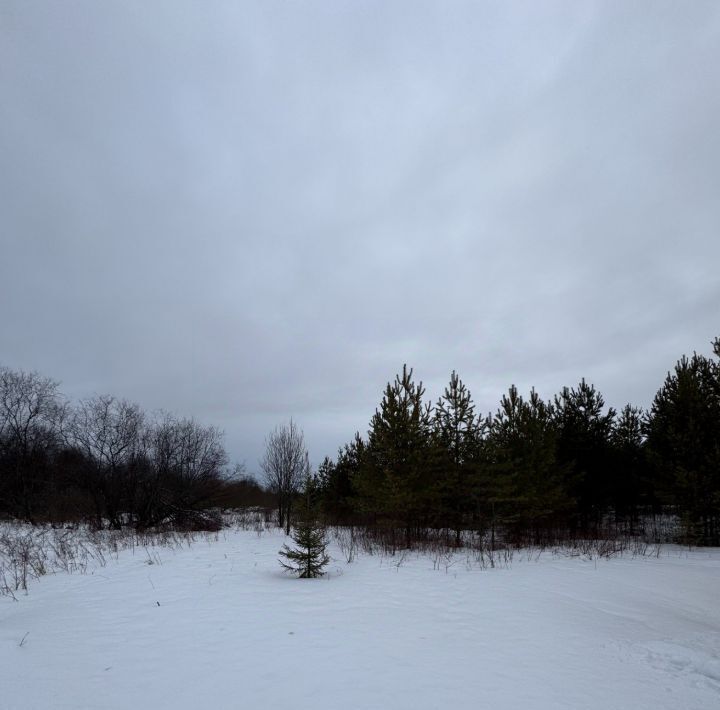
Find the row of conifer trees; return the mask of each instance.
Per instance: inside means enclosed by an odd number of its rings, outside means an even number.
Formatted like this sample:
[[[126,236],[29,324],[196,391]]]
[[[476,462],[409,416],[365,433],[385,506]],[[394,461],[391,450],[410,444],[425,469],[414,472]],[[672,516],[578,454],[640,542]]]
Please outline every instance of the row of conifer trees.
[[[460,543],[464,529],[537,540],[614,531],[638,532],[651,515],[670,514],[681,522],[680,537],[692,544],[720,545],[720,361],[696,354],[679,360],[658,391],[648,411],[627,404],[620,412],[608,407],[595,387],[583,380],[545,402],[534,389],[524,396],[512,385],[494,414],[480,416],[465,385],[454,371],[442,397],[433,406],[423,400],[424,390],[407,367],[388,385],[365,438],[358,434],[331,459],[325,458],[314,480],[314,497],[326,520],[336,524],[353,523],[399,531],[410,540],[442,527]],[[714,354],[720,358],[720,338],[713,342]]]

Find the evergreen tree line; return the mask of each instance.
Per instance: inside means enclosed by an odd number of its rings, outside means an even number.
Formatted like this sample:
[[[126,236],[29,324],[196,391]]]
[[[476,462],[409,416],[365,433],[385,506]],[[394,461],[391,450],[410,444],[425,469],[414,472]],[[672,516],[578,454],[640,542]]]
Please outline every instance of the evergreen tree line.
[[[606,406],[601,393],[584,379],[575,387],[565,388],[549,402],[542,399],[534,389],[524,396],[513,385],[502,398],[497,411],[487,416],[478,414],[468,389],[454,371],[443,394],[433,406],[423,400],[424,390],[407,367],[387,386],[364,439],[357,432],[353,440],[339,450],[336,459],[325,458],[313,481],[316,505],[331,524],[360,524],[401,534],[408,544],[433,530],[443,529],[460,544],[464,530],[539,542],[571,535],[596,535],[610,526],[633,534],[645,516],[668,512],[679,517],[683,541],[707,545],[720,545],[720,361],[696,354],[679,360],[658,391],[648,412],[628,404],[620,412]],[[713,341],[714,354],[720,358],[720,338]]]
[[[90,520],[98,527],[131,525],[139,529],[170,525],[187,528],[213,528],[220,523],[205,511],[215,505],[268,505],[271,497],[254,480],[243,476],[227,477],[227,457],[220,430],[163,412],[151,418],[137,405],[108,395],[98,396],[70,405],[60,393],[57,382],[38,374],[0,368],[0,513],[30,522]]]

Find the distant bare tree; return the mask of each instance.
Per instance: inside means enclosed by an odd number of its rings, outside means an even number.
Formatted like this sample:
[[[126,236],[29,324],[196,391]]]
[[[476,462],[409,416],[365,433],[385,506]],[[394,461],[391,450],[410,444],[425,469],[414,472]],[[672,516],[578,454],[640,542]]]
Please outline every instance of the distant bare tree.
[[[133,495],[128,491],[129,471],[140,451],[145,416],[138,405],[107,395],[100,395],[80,402],[70,418],[67,427],[67,438],[69,443],[81,451],[88,461],[92,462],[94,470],[88,472],[88,479],[85,483],[95,503],[97,523],[101,526],[103,515],[106,515],[112,527],[119,528],[122,524],[121,518],[123,499]]]
[[[36,484],[44,476],[41,470],[47,463],[47,456],[57,442],[58,432],[64,409],[63,403],[58,392],[58,382],[34,372],[15,371],[0,367],[0,494],[13,499],[20,514],[30,522],[34,522],[33,508]]]
[[[221,487],[223,471],[227,463],[227,456],[223,444],[223,433],[215,427],[205,427],[191,419],[179,419],[169,414],[162,414],[159,420],[147,428],[145,440],[145,466],[138,490],[137,511],[137,527],[146,527],[170,520],[189,523],[196,517],[198,508],[211,501]]]
[[[266,451],[261,463],[267,486],[276,497],[278,510],[280,527],[285,527],[286,533],[290,532],[292,502],[310,470],[309,459],[305,445],[303,432],[291,419],[289,425],[280,425],[268,437],[266,443]]]

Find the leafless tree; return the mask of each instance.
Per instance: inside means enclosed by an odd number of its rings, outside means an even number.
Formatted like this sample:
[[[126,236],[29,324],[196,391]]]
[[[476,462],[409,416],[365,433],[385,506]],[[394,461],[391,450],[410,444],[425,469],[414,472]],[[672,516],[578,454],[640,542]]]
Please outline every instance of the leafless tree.
[[[217,428],[203,426],[191,419],[179,419],[170,414],[163,413],[157,421],[147,428],[145,439],[145,460],[147,464],[138,490],[137,511],[137,523],[140,528],[155,525],[168,519],[178,522],[180,518],[191,518],[197,514],[198,507],[209,502],[217,492],[222,482],[222,474],[227,462],[227,457],[223,444],[223,433]]]
[[[285,527],[286,533],[290,534],[291,512],[293,500],[310,470],[309,459],[305,445],[303,432],[291,419],[289,425],[278,426],[266,439],[266,451],[261,462],[261,467],[264,473],[267,486],[276,495],[280,525]]]
[[[33,508],[35,480],[39,475],[48,453],[56,442],[64,408],[56,381],[33,372],[14,371],[6,368],[0,368],[0,454],[1,458],[0,473],[0,492],[14,498],[22,515],[33,523]]]
[[[141,449],[144,415],[138,405],[107,395],[100,395],[80,402],[70,418],[66,430],[68,443],[79,449],[93,466],[85,483],[95,503],[97,523],[101,526],[105,514],[113,528],[119,528],[122,524],[121,516],[123,499],[128,497],[128,473]]]

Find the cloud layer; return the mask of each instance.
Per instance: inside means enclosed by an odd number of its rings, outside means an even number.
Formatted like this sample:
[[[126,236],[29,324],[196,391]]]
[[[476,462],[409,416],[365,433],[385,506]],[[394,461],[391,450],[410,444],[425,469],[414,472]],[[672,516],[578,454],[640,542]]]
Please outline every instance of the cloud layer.
[[[0,240],[0,296],[3,306],[0,363],[56,376],[73,398],[105,391],[223,426],[231,454],[254,470],[268,429],[292,415],[304,429],[315,462],[366,426],[386,383],[407,361],[435,399],[454,368],[471,388],[480,410],[493,410],[507,385],[536,386],[545,397],[585,376],[599,387],[611,405],[647,404],[678,356],[695,349],[705,352],[720,329],[718,164],[720,156],[720,9],[716,3],[296,2],[34,2],[6,0],[0,8]]]

